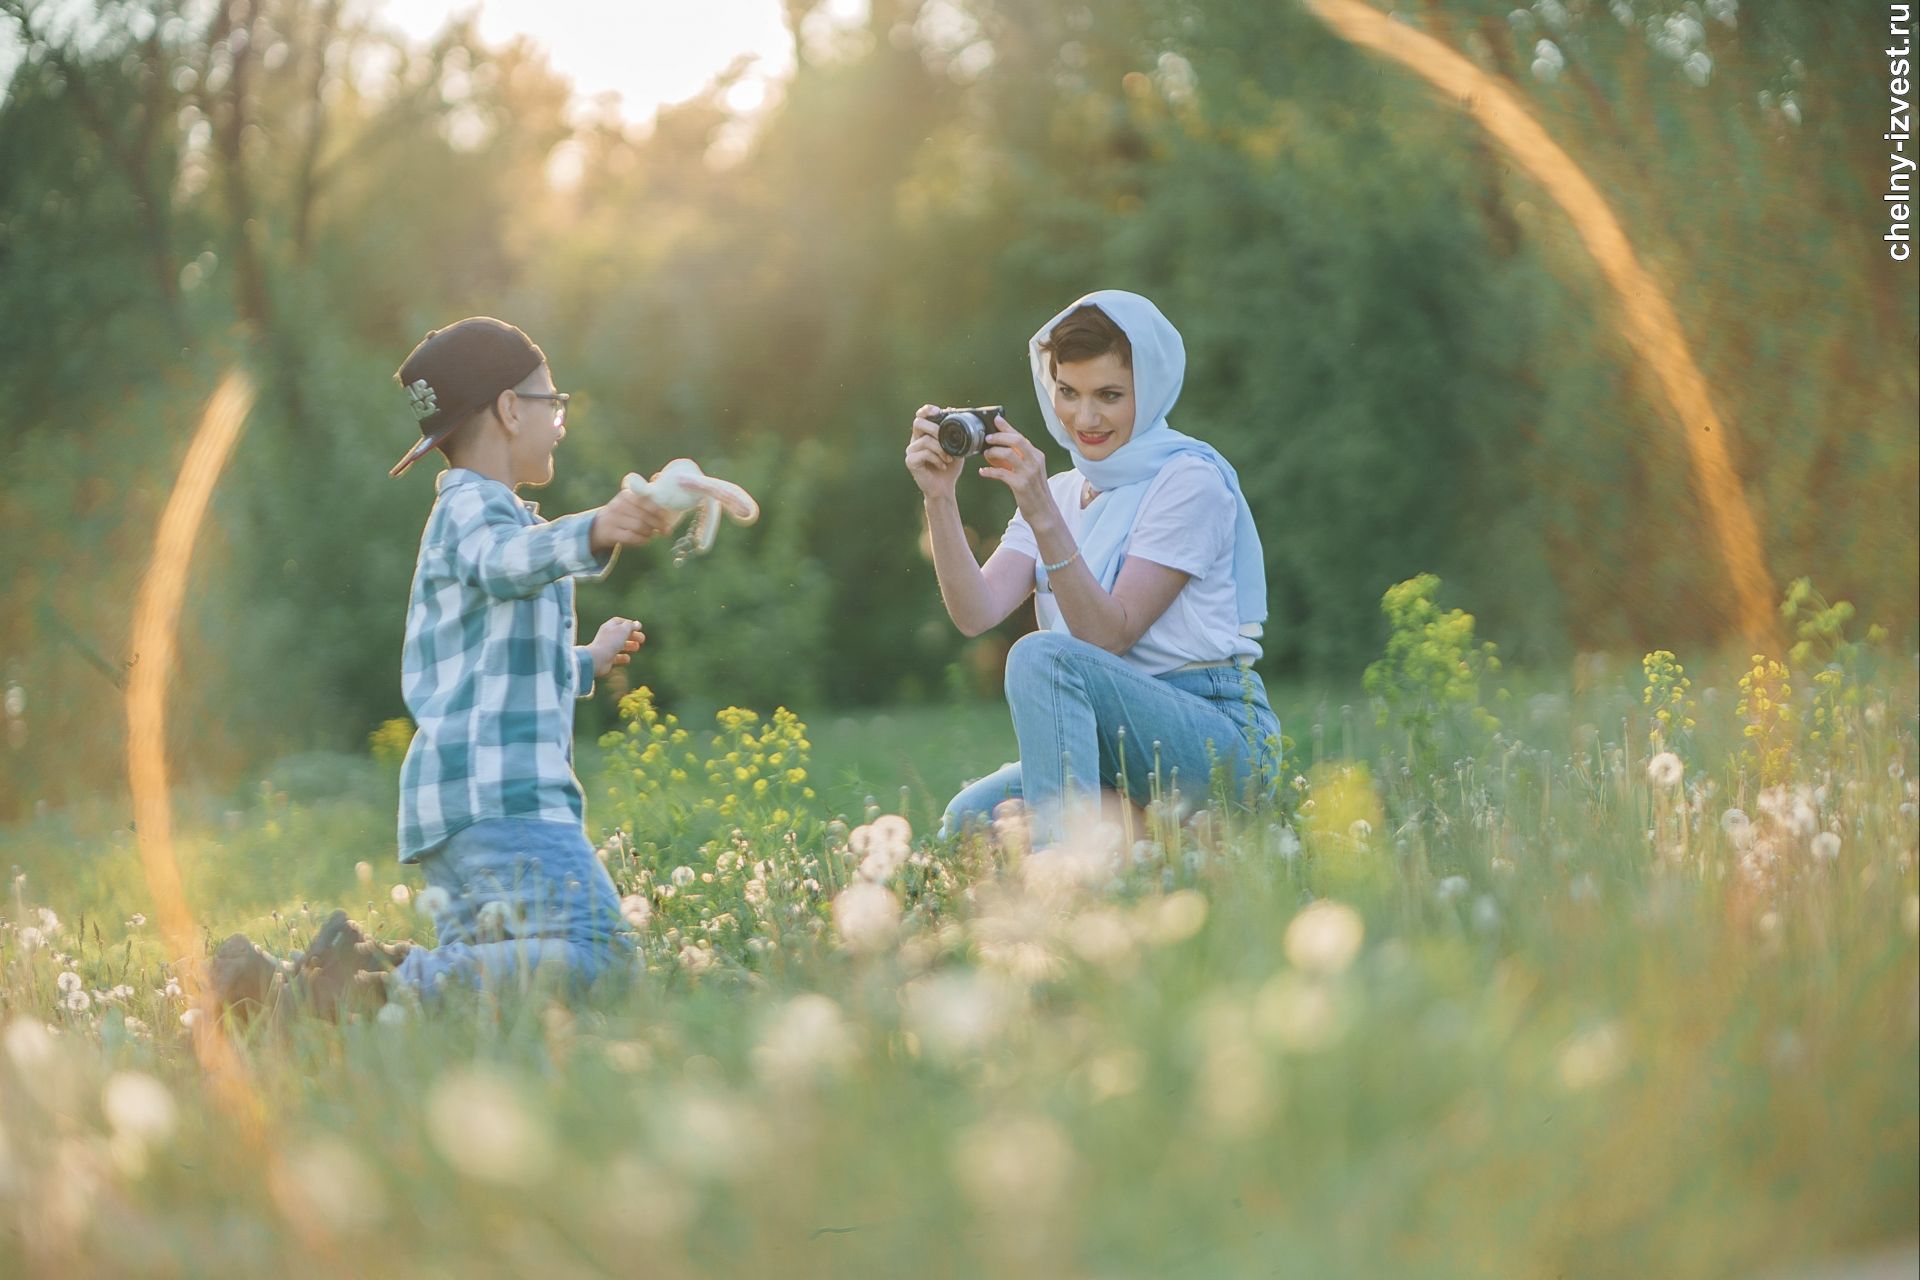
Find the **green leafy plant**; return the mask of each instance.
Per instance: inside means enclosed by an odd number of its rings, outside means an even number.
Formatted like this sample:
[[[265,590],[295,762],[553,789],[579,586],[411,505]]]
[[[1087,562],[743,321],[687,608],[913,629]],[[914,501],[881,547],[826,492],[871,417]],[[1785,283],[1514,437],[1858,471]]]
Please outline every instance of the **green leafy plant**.
[[[1441,580],[1433,574],[1422,574],[1387,589],[1380,605],[1392,628],[1383,658],[1366,668],[1364,689],[1375,698],[1379,725],[1395,725],[1405,734],[1410,758],[1428,770],[1438,762],[1441,730],[1451,728],[1478,737],[1491,734],[1500,723],[1481,703],[1481,682],[1500,670],[1494,643],[1475,640],[1473,616],[1457,608],[1443,612],[1435,601]]]

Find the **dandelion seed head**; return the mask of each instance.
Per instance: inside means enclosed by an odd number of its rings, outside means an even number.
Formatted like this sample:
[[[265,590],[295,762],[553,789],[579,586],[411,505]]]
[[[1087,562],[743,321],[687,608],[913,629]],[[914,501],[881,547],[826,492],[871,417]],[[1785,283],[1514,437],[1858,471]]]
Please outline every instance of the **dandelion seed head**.
[[[371,886],[373,879],[373,868],[370,862],[362,860],[356,863],[355,870],[356,878],[362,886]]]
[[[56,1043],[53,1035],[46,1025],[33,1018],[21,1016],[14,1019],[8,1024],[4,1036],[4,1050],[15,1069],[24,1076],[32,1076],[50,1067],[56,1052]]]
[[[405,906],[409,904],[412,898],[412,892],[406,884],[396,884],[391,887],[389,898],[396,905]]]
[[[64,1006],[68,1011],[76,1013],[83,1013],[89,1010],[93,1004],[91,995],[84,989],[78,989],[68,992],[64,999]]]
[[[421,890],[414,900],[415,907],[418,912],[429,919],[437,919],[452,909],[452,894],[440,885],[429,885]]]
[[[1318,1052],[1332,1046],[1344,1030],[1344,1022],[1330,984],[1299,972],[1283,972],[1268,980],[1255,997],[1253,1008],[1253,1026],[1268,1042],[1288,1052],[1304,1054]]]
[[[637,893],[624,896],[620,903],[622,918],[635,929],[644,929],[648,926],[652,913],[652,902],[646,895]]]
[[[674,868],[670,876],[672,884],[677,888],[687,888],[693,884],[696,877],[694,871],[688,866],[682,865]]]
[[[949,1060],[980,1051],[999,1035],[1017,1013],[1024,998],[1020,988],[1006,977],[970,970],[953,970],[913,981],[903,990],[904,1024],[930,1054]]]
[[[835,898],[832,905],[832,918],[843,945],[853,952],[876,952],[890,945],[897,934],[901,914],[899,901],[889,889],[870,880],[857,879]]]
[[[1165,946],[1183,942],[1199,933],[1209,914],[1208,899],[1197,891],[1188,889],[1168,894],[1157,901],[1150,901],[1142,906],[1142,932],[1147,939],[1158,945]]]
[[[170,1140],[177,1128],[178,1110],[172,1094],[163,1083],[151,1075],[139,1071],[123,1070],[110,1075],[102,1091],[102,1111],[115,1134],[130,1137],[145,1145],[158,1145]]]
[[[1330,899],[1322,899],[1309,905],[1295,916],[1286,929],[1282,946],[1291,964],[1302,971],[1330,976],[1344,972],[1359,954],[1364,937],[1364,923],[1359,913],[1349,906]]]
[[[552,1137],[543,1121],[531,1112],[512,1082],[484,1068],[456,1068],[433,1087],[427,1106],[428,1133],[441,1154],[454,1169],[473,1180],[505,1185],[530,1186],[542,1179],[551,1168],[554,1152]]]
[[[1450,875],[1441,880],[1436,886],[1435,893],[1438,900],[1443,903],[1451,903],[1462,897],[1468,892],[1470,885],[1466,877],[1459,875]]]
[[[84,986],[78,973],[71,970],[67,970],[60,973],[56,979],[56,987],[62,994],[69,994],[79,990]]]
[[[1032,1221],[1050,1215],[1064,1193],[1077,1159],[1066,1132],[1052,1119],[1029,1113],[994,1117],[970,1127],[959,1136],[953,1155],[954,1172],[964,1194],[982,1211],[1020,1221]]]
[[[1065,931],[1068,944],[1082,959],[1095,966],[1111,970],[1120,970],[1129,967],[1135,956],[1139,941],[1127,916],[1118,910],[1102,907],[1080,913],[1070,920]]]
[[[1811,852],[1816,859],[1825,862],[1832,862],[1838,858],[1842,844],[1840,836],[1830,831],[1818,833],[1811,842]]]
[[[852,1029],[838,1003],[819,993],[806,993],[787,1001],[768,1016],[753,1056],[757,1073],[766,1084],[779,1085],[812,1080],[841,1070],[854,1056],[855,1044]]]
[[[1751,846],[1755,838],[1752,822],[1744,811],[1736,808],[1730,808],[1723,813],[1720,820],[1721,829],[1728,837],[1736,849],[1743,850]]]
[[[1647,770],[1649,780],[1657,789],[1670,790],[1679,786],[1684,776],[1684,767],[1678,756],[1672,752],[1660,752],[1650,759]]]
[[[282,1162],[272,1168],[272,1189],[284,1212],[294,1217],[310,1214],[332,1230],[344,1233],[361,1232],[376,1226],[386,1217],[387,1195],[378,1171],[346,1143],[332,1136],[318,1136],[297,1143]]]

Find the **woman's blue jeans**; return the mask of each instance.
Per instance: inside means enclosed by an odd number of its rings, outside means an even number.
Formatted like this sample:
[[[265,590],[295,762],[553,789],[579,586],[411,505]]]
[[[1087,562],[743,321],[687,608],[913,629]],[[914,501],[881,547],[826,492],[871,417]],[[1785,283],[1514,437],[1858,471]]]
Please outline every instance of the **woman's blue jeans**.
[[[544,820],[500,818],[472,823],[418,860],[430,888],[445,891],[444,903],[428,897],[439,943],[433,948],[413,947],[396,970],[397,979],[429,999],[450,981],[496,989],[529,983],[544,968],[563,989],[576,995],[606,970],[631,959],[634,944],[622,918],[617,891],[580,826]]]
[[[1123,791],[1137,803],[1172,792],[1204,804],[1216,764],[1224,768],[1234,797],[1266,793],[1280,768],[1280,725],[1268,702],[1263,681],[1252,669],[1231,664],[1149,676],[1106,650],[1059,632],[1038,631],[1021,638],[1008,653],[1005,687],[1021,758],[964,788],[946,807],[941,834],[954,835],[970,820],[990,819],[995,806],[1008,799],[1022,798],[1029,814],[1036,847],[1061,839],[1069,813],[1097,805],[1101,787]]]

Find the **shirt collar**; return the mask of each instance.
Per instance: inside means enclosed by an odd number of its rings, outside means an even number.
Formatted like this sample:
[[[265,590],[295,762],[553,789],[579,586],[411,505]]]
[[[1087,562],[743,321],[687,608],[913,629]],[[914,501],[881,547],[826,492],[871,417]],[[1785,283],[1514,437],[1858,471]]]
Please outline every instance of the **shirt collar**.
[[[509,487],[498,481],[466,468],[448,467],[437,474],[435,481],[437,493],[443,493],[452,487],[472,485],[490,485],[505,489],[516,502],[530,513],[538,516],[539,503],[522,498]]]

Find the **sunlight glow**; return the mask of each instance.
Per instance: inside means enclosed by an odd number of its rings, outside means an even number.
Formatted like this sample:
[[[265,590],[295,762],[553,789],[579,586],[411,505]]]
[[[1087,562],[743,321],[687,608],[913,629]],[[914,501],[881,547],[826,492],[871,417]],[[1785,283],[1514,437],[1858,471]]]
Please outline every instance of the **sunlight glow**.
[[[736,110],[752,106],[764,96],[767,82],[785,78],[794,67],[793,48],[780,0],[556,0],[483,0],[458,6],[439,0],[387,0],[381,14],[414,38],[427,39],[457,14],[479,9],[479,32],[490,43],[501,44],[523,35],[546,49],[556,70],[571,80],[582,102],[617,94],[620,114],[635,122],[649,121],[661,106],[692,98],[738,57],[753,58],[752,70],[728,101]]]

